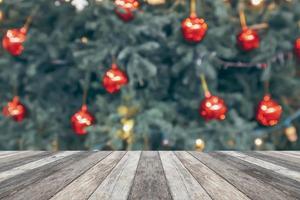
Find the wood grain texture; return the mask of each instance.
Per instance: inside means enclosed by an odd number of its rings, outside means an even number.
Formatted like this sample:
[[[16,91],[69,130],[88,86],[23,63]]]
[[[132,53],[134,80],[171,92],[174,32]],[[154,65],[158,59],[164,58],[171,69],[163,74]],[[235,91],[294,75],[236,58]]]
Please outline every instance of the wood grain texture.
[[[296,158],[298,157],[291,154],[282,154],[281,152],[271,151],[257,151],[259,152],[255,152],[257,153],[265,155],[272,157],[272,160],[273,158],[274,162],[277,162],[278,158],[279,160],[283,160],[285,163],[289,163],[293,164],[293,165],[298,167],[297,171],[299,170],[300,162],[300,158]]]
[[[205,153],[194,152],[190,152],[192,155],[207,166],[225,179],[246,195],[251,199],[260,200],[271,200],[269,199],[276,200],[289,199],[289,196],[283,193],[279,190],[247,174],[240,170],[229,165],[214,158],[210,155]]]
[[[165,173],[172,197],[175,200],[186,200],[190,199],[193,200],[197,200],[201,199],[205,200],[212,199],[202,187],[188,171],[179,160],[175,155],[173,152],[165,152],[161,151],[163,152],[159,152]]]
[[[50,152],[32,151],[25,151],[27,152],[22,152],[8,156],[3,159],[0,159],[0,172],[2,172],[19,166],[35,161],[50,155],[51,155],[55,154]]]
[[[25,194],[24,191],[18,192],[24,188],[26,188],[23,190],[27,190],[26,186],[34,186],[35,182],[45,178],[50,175],[66,167],[68,167],[73,164],[77,160],[86,157],[92,153],[90,152],[78,152],[80,153],[71,155],[59,160],[57,160],[46,165],[30,171],[27,173],[18,175],[11,178],[2,182],[1,184],[0,191],[0,198],[7,197],[8,196],[13,199],[17,199],[18,197],[17,196],[21,194],[22,197]],[[18,193],[15,195],[13,194]]]
[[[158,152],[153,152],[145,151],[142,152],[138,166],[129,197],[127,198],[130,200],[171,200],[172,198],[170,192],[169,192],[167,183],[162,165]]]
[[[233,156],[245,161],[262,167],[275,172],[284,176],[288,177],[297,181],[300,181],[300,173],[296,171],[290,170],[288,168],[277,165],[260,159],[253,157],[247,155],[242,153],[236,152],[223,152],[229,155]]]
[[[137,151],[133,151],[131,152],[127,152],[117,165],[107,177],[94,192],[90,197],[89,200],[109,200],[113,199],[122,200],[126,200],[128,197],[130,190],[135,174],[139,160],[141,152]]]
[[[202,163],[194,157],[186,152],[176,152],[176,154],[180,160],[183,164],[196,179],[199,183],[209,194],[213,199],[226,200],[249,200],[249,198],[232,185]]]
[[[252,152],[243,152],[243,154],[245,154],[251,157],[253,157],[269,162],[274,164],[277,165],[287,168],[291,170],[300,172],[299,164],[296,161],[295,164],[293,160],[291,160],[289,161],[287,157],[286,159],[286,156],[279,155],[279,157],[277,154],[273,155],[272,153],[264,154],[266,153]],[[274,155],[277,158],[275,159],[274,160]]]
[[[205,153],[180,151],[176,152],[164,151],[160,152],[144,151],[146,152],[132,151],[128,152],[124,151],[76,152],[61,152],[11,151],[0,152],[0,199],[11,200],[45,200],[49,199],[56,200],[89,200],[124,200],[128,199],[133,200],[188,200],[192,199],[217,200],[253,199],[258,200],[277,200],[281,199],[288,200],[300,199],[300,153],[295,151],[281,152],[229,152],[231,151]]]
[[[23,151],[4,151],[0,152],[0,163],[2,158],[3,160],[3,158],[13,156],[13,155],[23,153]]]
[[[54,196],[51,200],[59,200],[63,199],[74,200],[79,200],[88,199],[95,190],[99,185],[107,176],[124,155],[126,153],[124,152],[114,152],[108,156],[92,167],[87,171],[62,190]]]
[[[76,162],[75,162],[70,165],[43,179],[29,186],[24,188],[14,195],[9,197],[9,199],[14,200],[21,200],[25,198],[23,197],[28,197],[28,199],[33,200],[49,199],[72,182],[73,181],[104,158],[112,152],[95,152],[85,158],[81,159],[77,158]]]
[[[36,161],[20,166],[14,168],[0,173],[0,182],[1,182],[8,179],[12,177],[26,172],[30,170],[35,169],[42,166],[55,161],[63,158],[70,155],[77,153],[78,152],[72,151],[64,151],[66,152],[61,152],[56,154],[52,156],[46,157]]]
[[[278,152],[276,153],[280,154],[284,156],[288,156],[291,157],[295,160],[300,161],[300,155],[295,154],[291,153],[283,152]]]
[[[247,162],[226,154],[224,154],[221,152],[215,152],[209,154],[214,158],[219,160],[241,171],[254,178],[261,180],[264,184],[273,186],[274,187],[291,197],[296,198],[300,196],[300,185],[298,181],[293,180],[281,175],[256,165],[250,164]]]
[[[298,155],[300,156],[300,151],[280,151],[285,153]]]

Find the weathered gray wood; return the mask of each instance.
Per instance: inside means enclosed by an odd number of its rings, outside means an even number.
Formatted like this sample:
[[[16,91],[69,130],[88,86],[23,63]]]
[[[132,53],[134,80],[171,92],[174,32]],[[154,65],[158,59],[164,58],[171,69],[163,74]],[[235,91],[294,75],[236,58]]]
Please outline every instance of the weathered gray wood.
[[[3,155],[10,154],[18,152],[22,152],[20,151],[0,151],[0,156]]]
[[[300,156],[300,151],[280,151],[285,153],[298,155]]]
[[[212,199],[202,187],[188,171],[179,160],[175,155],[173,152],[165,152],[161,151],[160,154],[161,159],[162,163],[165,173],[170,190],[173,199],[176,200],[185,200],[192,199],[197,200],[202,199],[206,200],[207,199]]]
[[[272,152],[267,152],[265,153],[261,152],[243,152],[243,153],[252,157],[254,157],[280,166],[296,171],[300,172],[300,166],[299,168],[300,160],[299,163],[295,162],[292,160],[291,160],[285,156],[280,155],[276,154],[272,154]]]
[[[194,157],[186,152],[176,152],[175,154],[177,155],[179,159],[188,170],[205,190],[213,199],[228,200],[240,200],[245,199],[249,200],[249,198],[228,182],[220,176],[206,166]]]
[[[107,176],[123,156],[124,156],[125,152],[114,152],[108,156],[95,165],[79,177],[66,187],[51,198],[51,200],[60,200],[64,199],[71,200],[81,200],[88,199],[95,190],[99,185]]]
[[[9,157],[19,153],[24,153],[21,151],[0,151],[0,162],[1,160],[2,159],[6,157]]]
[[[39,168],[32,170],[27,173],[18,175],[11,178],[7,180],[2,182],[0,186],[0,199],[4,197],[9,196],[11,197],[16,193],[27,186],[28,186],[56,172],[61,169],[68,167],[73,164],[77,161],[86,157],[93,153],[89,152],[79,152],[78,154],[74,154],[59,160],[53,162]],[[23,197],[24,193],[22,192],[21,192]]]
[[[44,151],[19,151],[21,152],[17,152],[5,153],[0,155],[0,165],[4,163],[8,162],[12,160],[20,159],[20,158],[28,156],[32,156],[43,152]]]
[[[247,162],[226,154],[224,154],[221,152],[213,152],[215,153],[210,153],[211,156],[247,174],[250,176],[260,180],[265,183],[265,184],[270,185],[276,188],[290,196],[296,198],[300,196],[300,186],[299,182],[288,178],[264,168],[261,167]]]
[[[47,177],[36,182],[29,186],[24,188],[8,198],[6,199],[15,200],[19,200],[26,199],[35,200],[48,199],[55,195],[58,192],[64,188],[73,181],[104,158],[112,152],[95,152],[83,159],[79,159],[71,165],[68,166]]]
[[[77,152],[60,152],[10,151],[0,152],[0,199],[18,200],[63,199],[71,200],[84,199],[102,200],[111,199],[123,200],[128,199],[145,200],[172,199],[176,200],[195,199],[248,199],[295,199],[300,199],[300,153],[295,151],[283,152],[217,152],[208,153],[188,152]]]
[[[300,173],[296,171],[291,170],[285,167],[280,166],[263,160],[253,157],[247,155],[242,153],[236,152],[232,152],[223,152],[225,153],[238,158],[245,161],[262,167],[275,172],[284,176],[288,177],[297,181],[300,181]]]
[[[0,182],[4,181],[12,177],[29,171],[45,165],[55,161],[63,158],[70,155],[77,153],[78,152],[72,151],[64,151],[66,152],[61,152],[56,154],[52,156],[46,157],[36,161],[20,166],[16,167],[6,171],[0,173]]]
[[[275,188],[270,185],[266,184],[260,180],[248,175],[242,171],[235,168],[210,156],[209,154],[196,152],[190,152],[193,156],[220,175],[221,176],[250,198],[257,200],[270,200],[270,199],[274,200],[291,199],[290,197],[282,192]]]
[[[168,188],[167,182],[165,177],[164,172],[158,152],[143,151],[141,155],[140,159],[136,173],[130,193],[128,199],[131,200],[171,200],[172,198]]]
[[[300,168],[300,158],[296,159],[298,158],[296,157],[291,154],[283,154],[279,152],[275,151],[259,151],[255,153],[258,153],[262,154],[267,155],[273,158],[274,161],[275,159],[275,163],[277,159],[283,160],[287,163],[293,163],[291,164],[298,166],[296,167]]]
[[[50,152],[34,151],[24,151],[26,152],[22,152],[8,156],[3,159],[0,159],[0,172],[2,172],[19,166],[35,161],[50,155],[52,155],[54,154]]]
[[[299,161],[300,159],[300,155],[292,153],[284,152],[280,152],[282,151],[276,153],[278,153],[279,154],[291,157],[294,159]]]
[[[117,165],[107,177],[94,192],[90,197],[89,200],[112,200],[110,199],[126,200],[128,197],[130,190],[135,174],[136,170],[139,160],[141,152],[137,151],[133,151],[131,152],[127,152]]]

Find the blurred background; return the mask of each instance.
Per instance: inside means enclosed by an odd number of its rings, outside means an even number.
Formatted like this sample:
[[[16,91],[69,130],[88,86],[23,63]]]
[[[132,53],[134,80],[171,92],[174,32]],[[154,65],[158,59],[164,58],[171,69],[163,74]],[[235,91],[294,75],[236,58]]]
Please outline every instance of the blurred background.
[[[300,58],[300,41],[296,42],[300,35],[300,2],[296,0],[199,0],[195,2],[186,0],[141,0],[137,3],[133,0],[5,0],[0,0],[0,20],[2,43],[0,54],[0,102],[4,113],[0,117],[0,150],[64,150],[68,149],[93,150],[197,150],[201,151],[222,150],[300,150],[298,135],[300,128],[300,65],[296,57]],[[207,32],[201,41],[190,41],[181,29],[189,29],[189,21],[184,28],[181,21],[190,16],[194,5],[199,18],[203,18],[208,27],[206,31],[202,21],[202,30]],[[222,120],[205,117],[199,108],[202,101],[209,97],[205,94],[205,82],[211,94],[221,98],[219,106],[227,109]],[[243,19],[246,19],[247,26],[256,31],[259,36],[259,47],[249,50],[243,48],[236,37],[243,29]],[[257,107],[267,93],[274,100],[272,109],[277,109],[275,119],[271,119],[271,123],[265,124],[259,120]],[[117,66],[116,71],[125,81],[121,85],[117,85],[116,92],[109,93],[111,67],[114,62]],[[21,41],[21,46],[9,46],[16,41],[8,40],[11,33]],[[267,120],[275,116],[266,112],[264,116]],[[87,104],[88,112],[80,108],[83,104]],[[13,34],[7,30],[15,30]],[[26,31],[21,30],[25,25]]]

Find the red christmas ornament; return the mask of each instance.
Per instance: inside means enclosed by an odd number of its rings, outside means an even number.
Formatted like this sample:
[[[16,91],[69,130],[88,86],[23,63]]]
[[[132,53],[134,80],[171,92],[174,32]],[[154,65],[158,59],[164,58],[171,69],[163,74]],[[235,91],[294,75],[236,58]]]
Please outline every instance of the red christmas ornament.
[[[8,102],[6,106],[3,109],[3,115],[6,117],[10,117],[14,120],[18,122],[20,122],[25,118],[26,114],[26,108],[20,101],[18,96],[15,96],[12,101]]]
[[[139,2],[136,0],[115,0],[115,4],[116,6],[115,11],[119,18],[126,22],[130,21],[134,18],[134,14],[133,13],[139,6]]]
[[[24,50],[23,43],[24,43],[26,39],[26,35],[27,31],[26,28],[22,28],[18,29],[11,29],[6,32],[2,40],[2,44],[3,48],[11,54],[11,55],[16,56],[20,55],[23,51]]]
[[[216,119],[217,120],[224,120],[226,116],[225,116],[227,112],[227,108],[223,99],[217,96],[213,96],[209,93],[207,93],[205,99],[201,102],[199,110],[199,114],[207,121]]]
[[[195,14],[191,14],[190,17],[187,18],[183,20],[181,25],[182,27],[182,33],[185,40],[189,42],[199,42],[205,37],[208,27],[208,26],[203,18],[198,18]]]
[[[82,105],[81,109],[77,112],[71,117],[71,124],[73,129],[75,133],[79,135],[83,135],[87,134],[87,132],[85,128],[90,126],[93,124],[94,124],[95,119],[93,115],[88,111],[87,105]]]
[[[124,72],[118,68],[116,64],[112,64],[112,66],[105,74],[103,78],[103,85],[107,92],[111,93],[115,93],[119,91],[122,86],[127,84],[128,82],[128,78],[125,72]]]
[[[237,43],[241,50],[242,49],[244,51],[249,51],[253,50],[257,48],[259,48],[260,43],[260,39],[258,34],[255,30],[247,28],[243,28],[243,29],[237,36]]]
[[[295,42],[294,48],[294,52],[295,52],[297,58],[300,59],[300,38],[298,38]]]
[[[270,95],[265,95],[261,101],[259,102],[256,115],[256,118],[259,123],[265,126],[272,126],[276,125],[279,121],[282,113],[282,108],[277,102],[272,99]]]

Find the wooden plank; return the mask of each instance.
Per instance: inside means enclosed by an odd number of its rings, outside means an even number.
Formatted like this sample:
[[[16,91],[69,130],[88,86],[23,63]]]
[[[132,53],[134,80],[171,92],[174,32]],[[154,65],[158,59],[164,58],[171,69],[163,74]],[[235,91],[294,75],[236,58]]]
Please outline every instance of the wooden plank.
[[[130,151],[132,152],[127,152],[124,156],[116,166],[106,178],[99,186],[90,197],[89,200],[100,200],[98,199],[105,200],[115,199],[122,200],[126,200],[128,197],[130,190],[135,174],[136,170],[139,160],[141,152],[139,151]]]
[[[0,173],[0,182],[1,182],[8,179],[12,177],[29,171],[45,165],[55,161],[63,158],[70,155],[77,153],[76,151],[64,151],[66,152],[62,152],[58,153],[55,155],[43,158],[39,160],[20,166],[14,168]]]
[[[299,169],[300,163],[300,157],[297,158],[297,157],[291,154],[282,154],[281,152],[275,151],[259,151],[256,153],[258,153],[271,156],[272,157],[276,160],[277,159],[284,160],[290,163],[291,161],[294,165],[295,163],[298,167]]]
[[[73,200],[77,199],[79,200],[88,199],[95,190],[99,185],[107,176],[125,154],[125,152],[114,152],[99,162],[75,180],[70,184],[63,189],[52,197],[51,200],[62,200],[60,199]]]
[[[269,170],[253,164],[247,162],[226,154],[224,154],[221,152],[215,152],[210,154],[210,155],[219,160],[233,167],[238,169],[252,177],[256,178],[260,180],[266,184],[274,187],[288,195],[293,197],[296,198],[300,196],[300,186],[299,182],[288,178]]]
[[[158,152],[143,151],[140,158],[136,173],[130,193],[128,199],[131,200],[158,200],[162,199],[167,200],[171,200],[172,198],[170,192],[169,192],[167,183],[162,165]]]
[[[280,166],[296,171],[300,171],[300,161],[299,159],[298,164],[297,161],[293,161],[296,159],[292,159],[289,157],[278,154],[275,154],[271,152],[243,152],[243,153],[252,157],[254,157]]]
[[[187,199],[195,200],[204,199],[204,200],[208,199],[212,199],[202,187],[188,171],[183,165],[173,152],[166,152],[160,151],[162,152],[159,152],[167,180],[173,200],[189,200]]]
[[[0,156],[3,155],[10,154],[18,152],[21,152],[19,151],[0,151]]]
[[[290,154],[299,155],[300,157],[300,151],[280,151],[282,152]]]
[[[41,167],[30,171],[24,174],[21,174],[4,181],[0,184],[0,199],[4,197],[9,196],[15,198],[13,195],[22,189],[32,184],[41,179],[45,178],[61,169],[68,167],[73,164],[77,161],[86,157],[93,153],[90,152],[79,152],[78,154],[74,154]],[[23,192],[21,192],[23,197]]]
[[[213,199],[228,200],[241,200],[245,199],[249,200],[249,198],[228,182],[220,176],[206,166],[194,157],[188,153],[186,152],[177,152],[175,153],[183,164],[193,176]]]
[[[6,163],[12,160],[14,160],[22,158],[24,155],[24,157],[38,154],[44,151],[21,151],[19,152],[12,153],[6,154],[2,154],[0,158],[0,165],[4,163]]]
[[[221,176],[250,198],[258,200],[271,200],[269,199],[275,200],[290,199],[290,197],[279,190],[275,188],[270,185],[266,184],[260,180],[248,175],[242,171],[229,165],[214,158],[210,155],[206,153],[194,152],[190,152],[194,157]]]
[[[288,177],[297,181],[300,181],[300,173],[296,171],[291,170],[285,167],[280,166],[275,164],[270,163],[260,159],[253,157],[247,155],[242,153],[236,152],[230,151],[232,152],[223,152],[229,155],[233,156],[245,161],[262,167],[275,172],[284,176]]]
[[[291,153],[283,152],[281,151],[276,153],[286,156],[292,157],[294,159],[299,161],[300,159],[300,155],[295,154]]]
[[[22,153],[22,151],[0,151],[0,163],[3,158],[12,156],[19,153]]]
[[[55,195],[58,192],[64,188],[73,181],[104,158],[112,152],[95,152],[83,159],[79,159],[74,163],[68,166],[45,178],[40,180],[29,186],[24,188],[18,192],[14,195],[10,196],[6,199],[13,200],[21,200],[26,199],[35,200],[48,199]]]
[[[42,151],[24,151],[17,154],[14,154],[11,156],[4,158],[0,164],[0,172],[6,171],[13,168],[35,161],[50,155],[53,155],[54,153]]]

